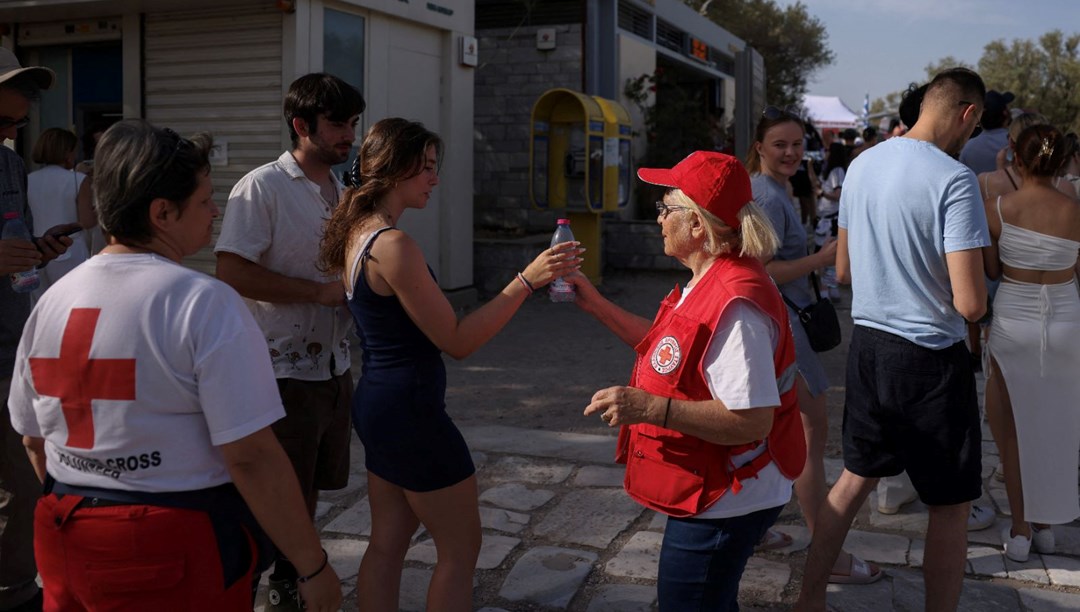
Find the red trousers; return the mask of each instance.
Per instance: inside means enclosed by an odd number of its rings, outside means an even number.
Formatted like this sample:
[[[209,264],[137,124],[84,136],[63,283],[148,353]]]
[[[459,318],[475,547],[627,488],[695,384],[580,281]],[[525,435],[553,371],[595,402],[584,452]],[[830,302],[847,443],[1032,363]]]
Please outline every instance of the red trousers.
[[[144,505],[127,505],[75,508],[81,497],[68,495],[60,499],[53,493],[39,499],[35,515],[35,551],[44,589],[44,607],[45,611],[88,612],[247,611],[251,610],[251,567],[245,577],[235,582],[226,591],[218,546],[209,518],[203,512]]]

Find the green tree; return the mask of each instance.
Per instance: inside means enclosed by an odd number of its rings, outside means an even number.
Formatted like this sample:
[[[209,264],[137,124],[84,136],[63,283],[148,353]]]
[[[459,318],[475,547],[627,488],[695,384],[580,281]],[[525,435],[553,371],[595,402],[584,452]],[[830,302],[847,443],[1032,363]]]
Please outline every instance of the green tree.
[[[1002,91],[1011,91],[1017,97],[1012,105],[1041,112],[1055,125],[1070,131],[1080,131],[1080,53],[1080,34],[1065,35],[1058,29],[1042,35],[1037,41],[1014,39],[1009,45],[1003,40],[996,40],[986,45],[978,69],[988,87]]]
[[[773,0],[684,0],[689,6],[752,46],[763,56],[766,72],[766,100],[773,105],[797,104],[807,89],[808,80],[815,71],[832,63],[834,55],[828,45],[828,35],[824,24],[808,12],[806,6],[799,2],[782,8]]]

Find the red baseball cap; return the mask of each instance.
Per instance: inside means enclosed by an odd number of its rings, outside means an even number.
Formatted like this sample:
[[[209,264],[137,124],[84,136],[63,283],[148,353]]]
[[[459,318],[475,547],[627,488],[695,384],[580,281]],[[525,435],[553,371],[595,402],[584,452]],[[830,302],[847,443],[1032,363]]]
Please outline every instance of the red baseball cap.
[[[639,168],[638,177],[643,181],[651,184],[680,189],[694,202],[719,218],[735,230],[740,226],[737,214],[753,197],[749,175],[740,161],[734,157],[717,152],[695,151],[670,169]]]

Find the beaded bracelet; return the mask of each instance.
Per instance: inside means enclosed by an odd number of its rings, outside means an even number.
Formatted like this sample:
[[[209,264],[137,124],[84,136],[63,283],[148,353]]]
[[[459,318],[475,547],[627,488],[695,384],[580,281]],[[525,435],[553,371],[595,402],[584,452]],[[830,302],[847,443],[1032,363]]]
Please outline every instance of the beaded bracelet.
[[[530,294],[534,293],[535,289],[528,280],[524,277],[523,273],[519,272],[516,276],[519,281],[520,281]]]
[[[328,554],[324,547],[322,551],[324,555],[324,559],[320,567],[316,571],[309,575],[297,578],[297,583],[302,584],[306,583],[313,579],[321,573],[327,567],[328,563]]]

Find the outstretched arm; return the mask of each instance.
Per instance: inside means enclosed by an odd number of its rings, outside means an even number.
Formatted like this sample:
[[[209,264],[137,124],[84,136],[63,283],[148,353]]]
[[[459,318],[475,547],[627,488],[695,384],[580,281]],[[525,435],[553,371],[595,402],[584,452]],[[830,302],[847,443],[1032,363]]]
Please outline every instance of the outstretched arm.
[[[382,279],[399,300],[411,319],[439,349],[456,359],[463,359],[485,344],[505,326],[531,292],[528,288],[515,277],[492,299],[459,320],[451,305],[429,272],[418,244],[404,232],[389,232],[373,245],[368,265],[372,274]],[[567,242],[544,251],[521,273],[534,289],[539,289],[555,279],[575,270],[580,264],[578,242]]]
[[[566,277],[567,281],[574,284],[577,296],[575,302],[582,310],[592,315],[629,346],[634,347],[643,339],[651,326],[651,321],[643,317],[633,314],[617,305],[601,295],[584,274],[579,272]]]

